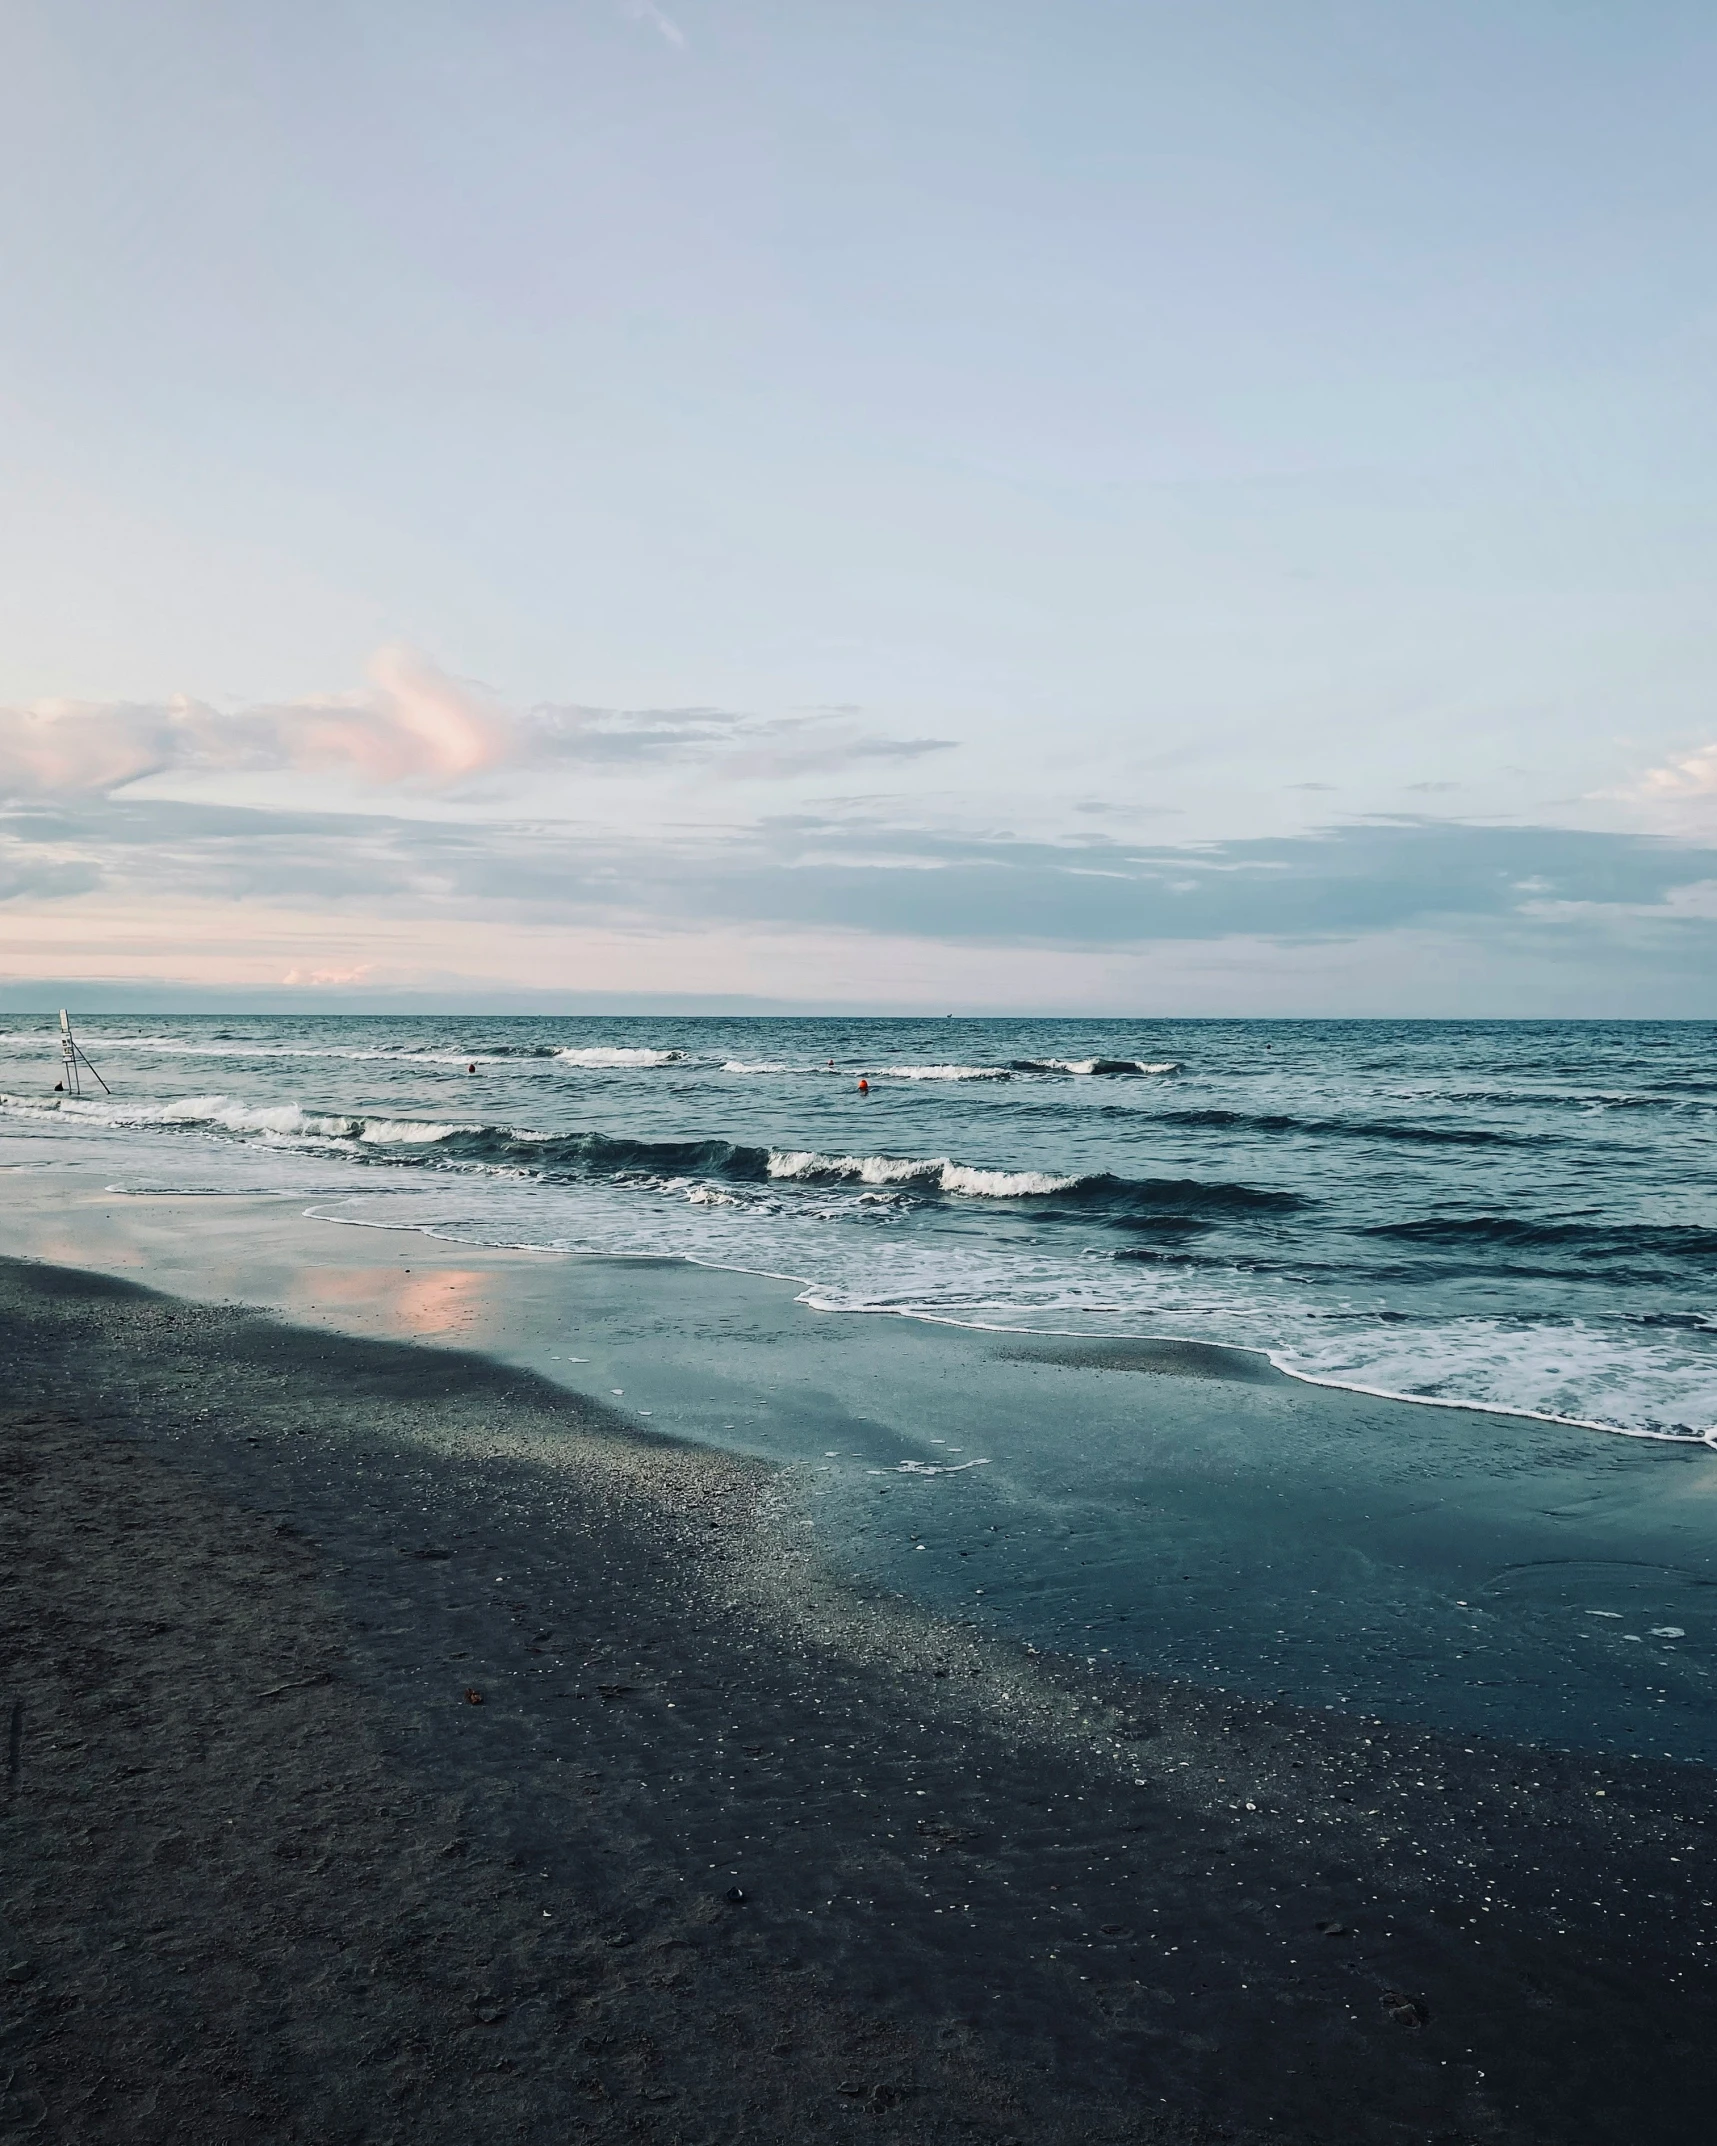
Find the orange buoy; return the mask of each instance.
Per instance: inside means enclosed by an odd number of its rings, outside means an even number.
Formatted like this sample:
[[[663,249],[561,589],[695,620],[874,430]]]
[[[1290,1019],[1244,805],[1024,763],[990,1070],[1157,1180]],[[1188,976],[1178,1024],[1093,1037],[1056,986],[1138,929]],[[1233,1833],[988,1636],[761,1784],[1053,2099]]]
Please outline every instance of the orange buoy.
[[[869,1088],[868,1078],[860,1077],[857,1084],[860,1093],[869,1093]]]

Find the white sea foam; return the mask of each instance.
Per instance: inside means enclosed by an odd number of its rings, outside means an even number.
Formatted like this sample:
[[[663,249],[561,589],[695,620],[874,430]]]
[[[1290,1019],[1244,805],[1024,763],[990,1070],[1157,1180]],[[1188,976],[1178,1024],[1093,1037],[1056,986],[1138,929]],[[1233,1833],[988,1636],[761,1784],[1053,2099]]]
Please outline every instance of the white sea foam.
[[[161,1108],[157,1122],[212,1125],[234,1133],[257,1133],[286,1138],[301,1137],[343,1139],[354,1137],[361,1130],[362,1120],[355,1117],[307,1113],[297,1104],[261,1105],[242,1103],[221,1095],[180,1099]]]
[[[82,1097],[0,1097],[6,1109],[116,1128],[142,1128],[181,1125],[212,1125],[230,1131],[279,1135],[348,1137],[356,1133],[360,1121],[354,1118],[308,1115],[296,1105],[252,1105],[217,1095],[177,1099],[162,1103]]]
[[[1099,1071],[1120,1069],[1143,1075],[1166,1075],[1180,1070],[1179,1061],[1152,1062],[1094,1058],[1076,1061],[1052,1059],[1031,1062],[1033,1069],[1084,1077],[1096,1075]]]
[[[1052,1174],[1036,1171],[1009,1172],[979,1169],[945,1162],[940,1177],[941,1190],[978,1197],[1010,1198],[1051,1194],[1067,1190],[1079,1182],[1077,1176]]]
[[[931,1181],[946,1165],[941,1161],[881,1157],[832,1156],[813,1151],[770,1151],[766,1168],[770,1179],[850,1179],[874,1186]]]
[[[32,1098],[0,1095],[0,1108],[32,1115],[51,1115],[114,1128],[205,1127],[277,1140],[356,1141],[380,1145],[437,1142],[464,1128],[450,1124],[310,1112],[295,1104],[252,1104],[217,1095],[182,1098],[160,1103],[69,1097]]]
[[[368,1144],[429,1144],[441,1141],[462,1130],[473,1129],[452,1124],[442,1124],[411,1120],[367,1119],[362,1120],[358,1137]]]
[[[1087,1215],[1021,1230],[1004,1222],[1080,1182],[1045,1170],[974,1168],[946,1151],[1036,1153],[1095,1174],[1147,1135],[1078,1117],[1070,1133],[1040,1147],[1056,1093],[1099,1067],[1161,1075],[1177,1062],[1042,1056],[1015,1089],[918,1091],[919,1155],[847,1154],[844,1144],[880,1136],[851,1122],[855,1052],[875,1050],[871,1078],[949,1080],[985,1066],[912,1066],[894,1054],[921,1046],[912,1030],[841,1036],[842,1071],[830,1074],[803,1031],[731,1032],[706,1055],[684,1053],[684,1073],[789,1074],[772,1107],[742,1079],[715,1082],[731,1110],[631,1128],[647,1152],[651,1136],[724,1135],[735,1149],[776,1141],[764,1184],[647,1169],[593,1175],[524,1169],[543,1143],[630,1127],[628,1092],[664,1085],[600,1069],[674,1065],[676,1053],[606,1045],[533,1062],[549,1075],[536,1125],[459,1156],[459,1171],[375,1166],[454,1161],[446,1102],[479,1116],[446,1082],[466,1054],[390,1047],[431,1032],[351,1025],[344,1049],[318,1048],[285,1023],[263,1044],[138,1037],[110,1074],[120,1095],[47,1096],[58,1064],[32,1062],[26,1093],[0,1098],[7,1160],[102,1171],[101,1181],[279,1193],[339,1189],[353,1219],[415,1217],[452,1240],[681,1257],[797,1279],[807,1303],[1013,1331],[1194,1340],[1256,1351],[1292,1377],[1442,1408],[1485,1410],[1656,1438],[1717,1441],[1717,1330],[1660,1306],[1703,1302],[1690,1286],[1583,1288],[1581,1320],[1554,1281],[1556,1245],[1515,1267],[1498,1260],[1499,1287],[1482,1308],[1457,1277],[1445,1292],[1413,1275],[1372,1282],[1365,1243],[1305,1235],[1281,1260],[1232,1258],[1243,1225],[1217,1218],[1202,1237],[1121,1237],[1095,1198]],[[1598,1070],[1549,1099],[1511,1071],[1427,1077],[1424,1091],[1528,1108],[1534,1100],[1625,1103],[1626,1080]],[[1420,1092],[1395,1066],[1356,1071],[1340,1062],[1319,1094],[1326,1114],[1375,1110],[1377,1097]],[[1709,1207],[1690,1168],[1682,1185],[1646,1178],[1634,1222],[1708,1228]],[[1399,1215],[1436,1217],[1439,1203],[1506,1198],[1441,1169],[1402,1193]],[[1010,1092],[1026,1116],[997,1151],[955,1130],[979,1100],[1008,1119]],[[1329,1188],[1311,1179],[1318,1232],[1341,1226],[1342,1200],[1365,1190],[1332,1172]],[[1249,1059],[1242,1073],[1275,1100],[1298,1097],[1301,1078]],[[155,1067],[189,1081],[219,1080],[223,1092],[173,1099]],[[15,1065],[23,1043],[56,1059],[54,1032],[6,1031]],[[385,1061],[375,1069],[297,1071],[296,1059]],[[959,1229],[924,1206],[938,1192],[965,1206]],[[85,1031],[96,1062],[121,1039]],[[722,1058],[740,1040],[766,1055]],[[1163,1256],[1115,1260],[1116,1245]],[[788,1092],[804,1098],[791,1117],[777,1106]],[[768,1058],[771,1043],[794,1049],[795,1061]],[[1216,1080],[1200,1050],[1200,1081]]]
[[[1358,1325],[1331,1333],[1317,1318],[1294,1321],[1296,1330],[1268,1349],[1275,1364],[1297,1378],[1388,1398],[1533,1417],[1654,1439],[1717,1441],[1717,1361],[1707,1358],[1699,1371],[1681,1349],[1583,1320],[1539,1324],[1481,1316],[1411,1325]]]
[[[974,1197],[1011,1198],[1061,1192],[1079,1181],[1075,1178],[1034,1171],[1010,1172],[978,1169],[956,1163],[947,1158],[920,1159],[883,1156],[832,1156],[810,1151],[770,1152],[767,1168],[771,1179],[842,1180],[877,1186],[917,1184]]]
[[[960,1463],[937,1464],[914,1460],[907,1460],[899,1463],[893,1472],[924,1476],[938,1476],[962,1472],[992,1464],[988,1458],[978,1458]],[[872,1475],[888,1471],[869,1470]]]
[[[913,1081],[943,1082],[1004,1081],[1012,1077],[1009,1069],[995,1066],[947,1064],[923,1066],[899,1065],[882,1067],[877,1071],[880,1077]]]
[[[565,1048],[555,1051],[556,1062],[588,1068],[647,1068],[685,1062],[687,1054],[683,1051],[609,1046],[595,1046],[582,1048]]]

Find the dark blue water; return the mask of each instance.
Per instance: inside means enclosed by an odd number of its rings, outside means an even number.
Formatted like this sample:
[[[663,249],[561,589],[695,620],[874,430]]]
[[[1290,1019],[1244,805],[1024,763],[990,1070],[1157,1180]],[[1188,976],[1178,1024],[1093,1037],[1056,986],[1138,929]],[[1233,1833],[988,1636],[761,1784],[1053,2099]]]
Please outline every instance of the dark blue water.
[[[796,1278],[823,1308],[887,1310],[978,1326],[1070,1334],[1187,1338],[1260,1350],[1296,1376],[1410,1398],[1560,1418],[1636,1435],[1696,1440],[1717,1427],[1717,1034],[1713,1024],[400,1018],[107,1018],[80,1031],[114,1095],[55,1096],[59,1050],[48,1023],[19,1022],[0,1039],[0,1160],[79,1162],[120,1185],[293,1193],[338,1220],[422,1229],[459,1241],[662,1254]]]

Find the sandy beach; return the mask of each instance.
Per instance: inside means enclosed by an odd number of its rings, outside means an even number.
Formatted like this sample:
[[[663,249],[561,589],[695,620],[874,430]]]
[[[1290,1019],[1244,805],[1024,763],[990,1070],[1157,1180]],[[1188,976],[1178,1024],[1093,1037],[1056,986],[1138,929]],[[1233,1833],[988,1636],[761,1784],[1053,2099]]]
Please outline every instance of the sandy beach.
[[[1713,2077],[1706,1770],[1529,1748],[1221,1693],[1045,1652],[840,1574],[822,1558],[772,1465],[655,1436],[605,1406],[486,1356],[332,1334],[38,1263],[3,1267],[6,1795],[0,2134],[78,2140],[1003,2139],[1607,2140],[1703,2138]]]
[[[1699,6],[1132,4],[9,0],[0,81],[0,414],[0,2146],[1709,2146],[1717,2135],[1717,748],[1708,211],[1717,183],[1717,29]]]

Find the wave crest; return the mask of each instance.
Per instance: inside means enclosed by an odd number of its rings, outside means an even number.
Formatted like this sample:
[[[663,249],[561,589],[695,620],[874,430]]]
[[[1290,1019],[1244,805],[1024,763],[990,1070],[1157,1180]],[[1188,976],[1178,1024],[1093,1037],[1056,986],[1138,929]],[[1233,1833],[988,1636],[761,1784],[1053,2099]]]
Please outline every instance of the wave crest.
[[[1039,1196],[1068,1190],[1080,1180],[1038,1171],[998,1171],[960,1165],[947,1158],[901,1158],[885,1156],[831,1156],[811,1151],[770,1152],[767,1167],[770,1179],[822,1183],[855,1182],[870,1186],[916,1186],[973,1197],[1010,1198]]]
[[[879,1069],[880,1077],[913,1081],[946,1082],[1003,1081],[1011,1078],[1011,1071],[1008,1067],[979,1065],[942,1064],[922,1066],[903,1065],[885,1066]]]
[[[1009,1062],[1014,1072],[1089,1077],[1140,1075],[1167,1075],[1181,1070],[1180,1061],[1141,1061],[1130,1059],[1096,1057],[1075,1061],[1056,1059],[1020,1059]]]
[[[688,1054],[678,1049],[663,1050],[639,1047],[593,1046],[558,1048],[553,1055],[559,1063],[594,1069],[650,1068],[685,1062]]]

